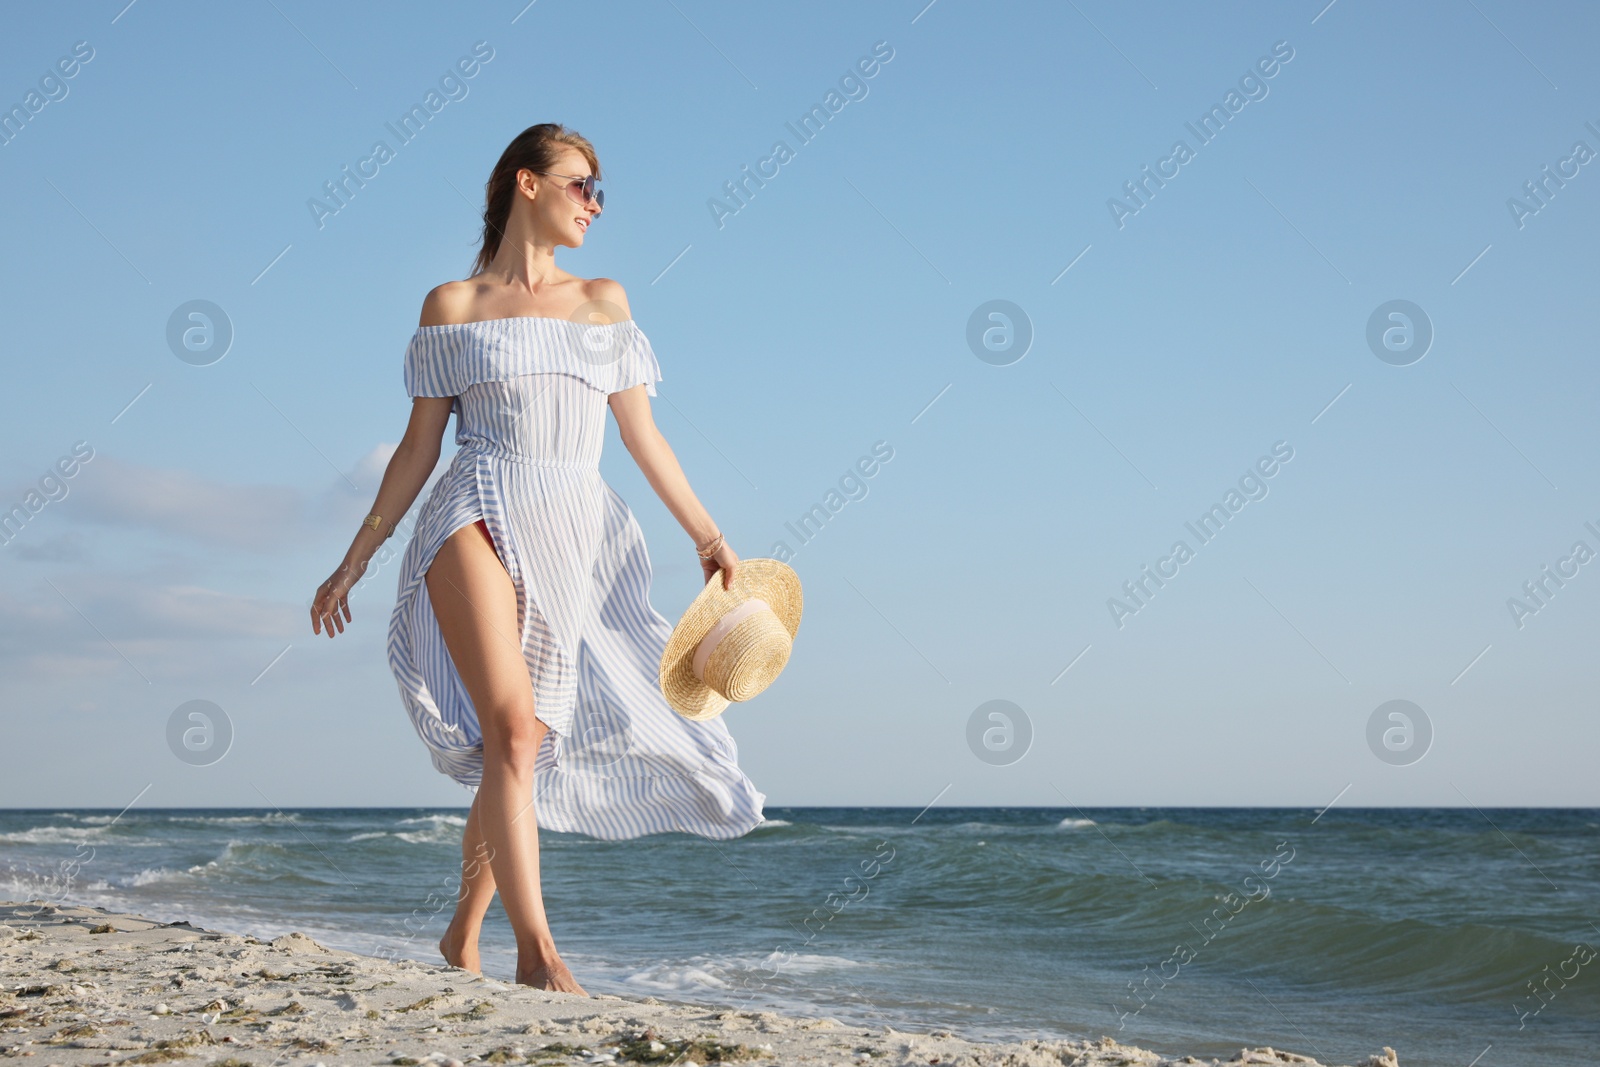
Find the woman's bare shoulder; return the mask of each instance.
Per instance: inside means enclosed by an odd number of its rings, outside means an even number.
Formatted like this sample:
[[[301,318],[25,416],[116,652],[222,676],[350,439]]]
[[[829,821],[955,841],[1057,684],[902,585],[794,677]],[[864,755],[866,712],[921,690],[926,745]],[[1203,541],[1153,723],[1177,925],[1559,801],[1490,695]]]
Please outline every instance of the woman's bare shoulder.
[[[610,278],[596,278],[588,280],[585,284],[585,291],[588,303],[595,311],[599,311],[615,321],[631,318],[626,292],[620,283]]]
[[[419,326],[445,325],[465,322],[471,319],[472,303],[476,285],[468,280],[457,280],[444,283],[429,291],[424,300],[421,311]]]

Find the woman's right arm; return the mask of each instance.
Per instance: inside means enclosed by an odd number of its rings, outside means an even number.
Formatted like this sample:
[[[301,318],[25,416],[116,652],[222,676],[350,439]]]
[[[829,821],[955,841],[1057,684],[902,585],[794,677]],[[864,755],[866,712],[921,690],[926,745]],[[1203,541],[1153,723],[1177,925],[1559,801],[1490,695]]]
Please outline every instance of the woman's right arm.
[[[363,524],[357,531],[341,564],[317,591],[311,610],[313,633],[326,632],[331,639],[352,618],[347,594],[364,573],[372,556],[393,531],[395,524],[409,509],[440,458],[442,438],[450,416],[454,397],[413,397],[413,408],[405,433],[387,465],[371,511],[382,518],[379,531]]]

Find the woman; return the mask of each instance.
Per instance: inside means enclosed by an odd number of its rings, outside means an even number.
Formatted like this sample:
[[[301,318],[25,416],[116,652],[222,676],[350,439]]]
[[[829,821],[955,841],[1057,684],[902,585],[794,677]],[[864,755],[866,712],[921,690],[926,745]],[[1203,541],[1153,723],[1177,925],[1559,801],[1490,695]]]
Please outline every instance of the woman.
[[[484,915],[497,889],[518,943],[517,983],[584,994],[556,949],[541,899],[537,826],[613,839],[676,829],[712,838],[738,837],[760,822],[764,797],[737,766],[737,749],[721,718],[692,722],[667,706],[656,674],[672,625],[649,605],[650,564],[636,519],[597,471],[609,405],[623,442],[660,498],[694,541],[706,581],[720,569],[726,589],[739,561],[691,489],[670,447],[653,423],[648,399],[662,375],[650,344],[632,318],[623,286],[608,278],[584,280],[555,267],[556,247],[579,247],[603,206],[597,157],[590,142],[557,123],[527,128],[505,149],[487,182],[482,244],[472,276],[431,290],[405,356],[405,382],[414,403],[405,435],[388,464],[372,509],[339,567],[317,592],[311,610],[313,633],[341,634],[352,616],[346,595],[436,466],[448,417],[457,413],[457,453],[424,502],[403,557],[387,655],[409,715],[438,768],[475,792],[462,840],[463,871],[457,909],[438,947],[449,964],[480,971],[478,940]]]

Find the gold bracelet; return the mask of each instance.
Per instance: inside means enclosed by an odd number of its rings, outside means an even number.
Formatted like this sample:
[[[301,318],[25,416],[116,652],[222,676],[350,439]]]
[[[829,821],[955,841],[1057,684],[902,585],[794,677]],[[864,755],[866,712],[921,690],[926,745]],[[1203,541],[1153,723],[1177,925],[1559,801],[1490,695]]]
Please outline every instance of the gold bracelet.
[[[380,524],[385,521],[380,516],[375,513],[369,513],[362,522],[363,526],[368,527],[376,531],[380,531]],[[394,534],[396,528],[391,521],[389,534],[385,535],[384,539],[386,540]]]
[[[720,546],[724,536],[720,533],[707,542],[707,550],[703,551],[699,545],[696,546],[698,556],[703,559],[709,559],[714,555]]]

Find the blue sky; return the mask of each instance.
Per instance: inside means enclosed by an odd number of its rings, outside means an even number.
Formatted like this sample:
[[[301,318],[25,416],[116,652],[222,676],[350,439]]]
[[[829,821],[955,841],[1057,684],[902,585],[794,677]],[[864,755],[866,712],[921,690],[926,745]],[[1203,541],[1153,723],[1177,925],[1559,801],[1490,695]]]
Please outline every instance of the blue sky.
[[[8,213],[0,501],[8,508],[45,486],[0,556],[6,806],[465,804],[469,795],[430,766],[383,658],[395,566],[357,591],[353,629],[333,643],[310,635],[305,608],[365,514],[408,412],[401,361],[427,290],[471,268],[482,184],[504,145],[528,124],[559,120],[597,145],[609,198],[604,218],[562,267],[621,281],[664,369],[654,412],[699,495],[743,558],[791,552],[807,603],[790,666],[763,696],[726,712],[742,763],[772,804],[1592,804],[1600,569],[1600,499],[1595,460],[1594,246],[1600,214],[1600,95],[1592,53],[1600,10],[1553,4],[1532,20],[1511,3],[1058,4],[422,4],[337,8],[279,0],[265,5],[84,4],[15,15],[0,46],[0,101],[36,108],[6,129],[0,172]],[[692,547],[612,431],[601,471],[639,516],[656,570],[653,605],[675,620],[701,580]],[[222,707],[234,735],[222,760],[192,767],[168,751],[167,721],[190,699]],[[201,299],[219,307],[232,334],[225,356],[202,366],[177,357],[166,335],[174,311]],[[1393,300],[1420,307],[1433,335],[1424,355],[1371,348],[1368,320]],[[1375,710],[1397,699],[1420,708],[1432,740],[1384,760],[1368,738]],[[381,139],[393,155],[331,215],[309,204]],[[1010,750],[971,743],[974,712],[996,699],[1016,705]],[[408,143],[387,128],[433,90],[438,110]],[[1013,340],[999,355],[968,343],[974,314]],[[803,545],[785,525],[831,502],[829,520]],[[724,185],[764,165],[769,178],[740,204]],[[1216,504],[1228,517],[1204,543],[1188,527]],[[893,452],[870,479],[849,474],[875,447]],[[808,141],[791,129],[817,104],[829,115]]]

